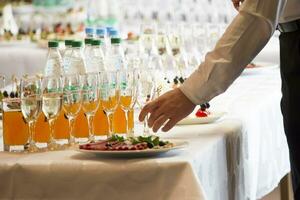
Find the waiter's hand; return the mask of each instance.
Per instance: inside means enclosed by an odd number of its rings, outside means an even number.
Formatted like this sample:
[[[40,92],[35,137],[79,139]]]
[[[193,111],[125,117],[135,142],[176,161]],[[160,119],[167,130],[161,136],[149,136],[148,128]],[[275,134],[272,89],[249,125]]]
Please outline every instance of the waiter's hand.
[[[236,10],[239,10],[240,4],[244,1],[242,0],[232,0],[232,2]]]
[[[191,102],[181,91],[179,88],[173,90],[168,92],[151,102],[146,105],[142,110],[139,116],[139,121],[143,121],[148,113],[150,113],[150,116],[148,122],[149,127],[152,127],[154,132],[157,132],[163,125],[162,131],[166,132],[170,130],[176,123],[190,114],[194,109],[196,105]]]

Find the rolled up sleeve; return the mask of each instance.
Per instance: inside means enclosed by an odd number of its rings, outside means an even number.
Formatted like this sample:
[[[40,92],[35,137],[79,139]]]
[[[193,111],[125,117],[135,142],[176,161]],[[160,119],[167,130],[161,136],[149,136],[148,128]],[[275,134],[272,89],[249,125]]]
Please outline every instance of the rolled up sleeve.
[[[259,53],[266,44],[274,32],[276,28],[280,15],[287,0],[246,0],[243,4],[238,14],[230,25],[216,45],[213,51],[209,52],[205,57],[205,61],[198,67],[184,83],[180,88],[183,93],[195,104],[201,104],[210,100],[219,94],[224,92],[241,73],[246,65]]]

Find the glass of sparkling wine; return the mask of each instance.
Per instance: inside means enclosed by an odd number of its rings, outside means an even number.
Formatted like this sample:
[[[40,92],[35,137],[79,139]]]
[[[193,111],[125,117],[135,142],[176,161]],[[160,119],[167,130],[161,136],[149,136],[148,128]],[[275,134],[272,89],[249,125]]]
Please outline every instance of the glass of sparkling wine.
[[[48,77],[44,77],[42,81],[42,93],[43,91],[42,100],[42,110],[48,121],[50,129],[50,140],[48,144],[48,150],[56,150],[58,147],[55,140],[54,129],[55,123],[58,116],[62,108],[62,80],[60,76],[50,76]]]
[[[74,124],[77,117],[81,109],[82,105],[82,93],[81,89],[80,76],[75,74],[73,75],[68,75],[63,77],[63,108],[67,117],[69,122],[70,132],[69,144],[70,146],[75,144],[74,131]]]
[[[155,75],[155,70],[149,69],[145,69],[139,72],[138,86],[137,103],[137,104],[141,110],[148,102],[149,102],[154,99],[156,91],[156,83],[154,75]],[[149,135],[150,133],[150,131],[148,125],[148,117],[147,115],[144,121],[144,135]]]
[[[34,152],[38,151],[38,149],[36,145],[34,140],[35,132],[35,125],[38,117],[41,112],[42,104],[41,80],[38,78],[23,78],[21,81],[21,109],[23,116],[28,124],[29,128],[29,143],[28,152]]]
[[[119,87],[119,76],[117,71],[106,71],[104,72],[100,72],[100,94],[101,104],[104,111],[105,112],[108,119],[109,131],[109,137],[112,136],[113,132],[113,116],[119,104],[120,97],[119,92],[120,94]]]
[[[93,142],[95,141],[93,120],[96,112],[98,108],[100,102],[99,101],[99,74],[97,73],[88,73],[86,74],[81,76],[82,90],[82,106],[88,122],[89,138],[89,142]]]
[[[136,102],[137,94],[137,70],[121,70],[119,75],[120,93],[120,105],[122,109],[125,113],[126,121],[126,131],[127,137],[131,137],[133,133],[134,132],[129,131],[128,113],[134,106]]]

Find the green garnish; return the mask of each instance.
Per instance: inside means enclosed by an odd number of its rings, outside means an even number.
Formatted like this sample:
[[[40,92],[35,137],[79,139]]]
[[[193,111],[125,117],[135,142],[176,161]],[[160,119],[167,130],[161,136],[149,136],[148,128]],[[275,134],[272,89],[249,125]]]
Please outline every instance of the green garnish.
[[[119,136],[114,134],[113,136],[112,134],[112,137],[108,139],[109,141],[114,142],[124,142],[125,140],[126,139],[122,136]]]
[[[166,145],[170,143],[167,141],[163,141],[157,136],[146,136],[130,137],[126,139],[123,136],[113,135],[107,140],[110,142],[125,142],[126,140],[130,142],[133,146],[134,145],[141,143],[147,143],[148,148],[161,147],[165,146]]]

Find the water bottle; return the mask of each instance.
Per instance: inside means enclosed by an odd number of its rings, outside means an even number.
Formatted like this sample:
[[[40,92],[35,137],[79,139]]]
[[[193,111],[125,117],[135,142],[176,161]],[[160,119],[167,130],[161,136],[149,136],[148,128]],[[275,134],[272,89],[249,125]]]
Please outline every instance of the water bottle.
[[[87,59],[89,57],[92,46],[92,41],[94,40],[90,38],[85,38],[84,42],[85,44],[84,51],[83,55],[84,53],[84,58]]]
[[[106,29],[104,28],[97,28],[96,31],[96,38],[101,40],[103,46],[104,43],[105,45],[106,39]]]
[[[106,29],[104,28],[97,28],[96,31],[96,38],[100,40],[101,40],[101,47],[104,54],[106,51],[106,46],[107,42],[106,37]]]
[[[93,39],[94,37],[94,29],[90,27],[89,27],[85,28],[85,30],[86,38],[90,38]]]
[[[91,43],[94,38],[94,29],[90,27],[86,27],[88,28],[85,28],[86,37],[84,41],[85,42],[84,53],[84,58],[86,58],[90,53],[91,47]]]
[[[73,41],[72,44],[72,52],[69,67],[67,71],[64,73],[69,74],[84,74],[86,71],[84,58],[82,50],[82,42],[80,41]]]
[[[113,38],[118,38],[119,36],[119,34],[117,30],[115,29],[110,29],[108,33],[110,39]]]
[[[108,50],[111,46],[111,39],[114,38],[119,38],[118,34],[119,36],[119,34],[117,30],[111,27],[107,29],[108,31],[107,30],[108,36],[108,41],[106,45],[106,47]]]
[[[62,62],[62,58],[60,53],[58,49],[59,43],[56,41],[49,41],[48,44],[48,53],[46,65],[44,73],[45,76],[59,76],[63,74]]]
[[[72,44],[73,40],[65,40],[65,50],[63,56],[63,68],[64,72],[68,71],[69,69],[70,62],[72,51]]]
[[[86,59],[86,70],[89,74],[89,72],[94,72],[105,71],[104,62],[104,55],[101,48],[102,44],[101,40],[97,39],[96,39],[92,41],[92,45],[91,50],[89,55]]]
[[[109,70],[118,70],[125,69],[126,67],[125,62],[125,58],[123,49],[121,45],[121,39],[119,38],[111,38],[111,46],[107,55],[108,63]]]

